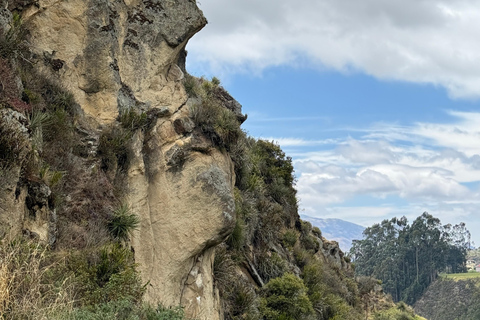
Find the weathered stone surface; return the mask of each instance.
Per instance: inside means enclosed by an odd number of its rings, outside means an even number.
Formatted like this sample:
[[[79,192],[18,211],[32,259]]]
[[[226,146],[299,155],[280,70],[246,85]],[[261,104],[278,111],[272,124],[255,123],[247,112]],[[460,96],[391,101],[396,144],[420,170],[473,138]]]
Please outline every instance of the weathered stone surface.
[[[118,114],[119,108],[136,107],[143,109],[168,107],[172,113],[185,103],[186,97],[182,83],[183,72],[176,64],[189,38],[206,24],[206,20],[194,2],[188,0],[176,1],[160,0],[138,1],[76,0],[66,1],[39,0],[37,6],[30,6],[24,11],[25,20],[29,23],[32,36],[32,43],[39,57],[50,56],[44,61],[43,70],[60,78],[74,94],[76,99],[88,115],[104,123],[113,121]]]
[[[193,130],[195,126],[195,125],[191,119],[187,117],[183,118],[180,118],[175,120],[173,124],[174,124],[175,131],[179,134],[184,134],[191,133]]]
[[[10,109],[0,109],[0,126],[2,129],[2,133],[11,137],[16,145],[15,154],[2,154],[2,159],[10,163],[2,163],[2,167],[0,167],[0,237],[7,236],[14,236],[20,234],[23,228],[24,208],[25,198],[27,193],[25,188],[19,186],[20,175],[20,171],[25,158],[31,147],[29,140],[28,128],[26,126],[27,119],[21,114]],[[3,146],[1,150],[5,150]]]
[[[12,15],[11,13],[7,8],[8,1],[6,0],[0,0],[0,35],[1,35],[7,32],[10,28],[10,24],[12,19]]]
[[[242,114],[242,108],[241,104],[234,99],[223,87],[218,87],[215,91],[215,95],[218,100],[221,101],[224,106],[230,110],[236,115],[237,119],[240,123],[242,123],[247,119],[247,115]]]
[[[225,239],[235,225],[233,196],[234,176],[233,165],[228,155],[214,149],[208,154],[184,148],[189,145],[190,137],[175,132],[173,123],[177,120],[187,118],[187,111],[183,109],[171,119],[160,119],[147,137],[139,133],[135,138],[134,150],[135,155],[128,173],[129,189],[133,191],[129,196],[132,208],[141,218],[141,225],[132,240],[136,258],[145,281],[150,281],[146,296],[148,301],[156,302],[160,301],[167,305],[183,304],[189,316],[199,319],[219,319],[220,309],[218,297],[213,287],[213,276],[211,271],[213,259],[213,247]],[[177,163],[181,157],[183,163]]]
[[[320,250],[316,254],[316,256],[324,260],[324,261],[328,261],[332,263],[340,269],[346,270],[350,270],[351,266],[345,262],[344,255],[343,251],[341,250],[337,241],[331,241],[322,237],[317,239],[320,244]]]

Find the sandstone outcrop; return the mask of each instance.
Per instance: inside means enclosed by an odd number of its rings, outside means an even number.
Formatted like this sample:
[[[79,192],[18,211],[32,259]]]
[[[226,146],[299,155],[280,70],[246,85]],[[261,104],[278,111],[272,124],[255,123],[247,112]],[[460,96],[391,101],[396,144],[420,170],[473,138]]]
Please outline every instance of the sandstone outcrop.
[[[187,315],[200,319],[218,319],[221,311],[218,296],[214,289],[212,268],[214,253],[213,247],[223,241],[235,224],[233,189],[235,180],[232,162],[227,154],[211,147],[210,141],[203,141],[203,152],[191,150],[194,125],[190,117],[189,103],[182,81],[184,77],[183,63],[185,46],[190,37],[207,23],[194,1],[120,0],[59,1],[41,0],[23,9],[23,17],[30,31],[30,40],[41,72],[59,80],[73,95],[88,118],[92,118],[99,128],[113,123],[120,113],[134,109],[137,113],[148,113],[151,126],[144,132],[137,132],[133,138],[132,149],[133,154],[125,181],[128,191],[127,200],[133,212],[140,217],[140,226],[133,236],[132,245],[144,282],[148,282],[146,300],[150,302],[185,306]],[[241,115],[241,106],[225,92],[225,105]]]
[[[113,121],[120,111],[133,107],[145,111],[152,108],[168,107],[172,114],[186,102],[186,96],[180,81],[183,77],[183,72],[176,64],[189,38],[203,27],[207,22],[202,13],[193,1],[160,1],[156,0],[142,1],[137,0],[121,1],[92,0],[86,1],[63,1],[41,0],[24,10],[24,18],[29,24],[32,46],[45,71],[61,79],[63,84],[72,92],[84,111],[101,123],[107,123]]]

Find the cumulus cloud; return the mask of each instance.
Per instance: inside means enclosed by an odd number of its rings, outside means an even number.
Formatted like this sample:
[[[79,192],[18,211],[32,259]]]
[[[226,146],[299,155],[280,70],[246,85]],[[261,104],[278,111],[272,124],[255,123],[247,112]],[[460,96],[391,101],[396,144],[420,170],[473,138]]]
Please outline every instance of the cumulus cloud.
[[[457,223],[464,220],[471,231],[480,226],[477,216],[480,208],[480,141],[476,140],[480,133],[480,113],[463,113],[450,111],[451,121],[443,123],[415,123],[410,126],[376,125],[363,130],[363,134],[355,139],[349,137],[328,145],[322,145],[323,150],[298,152],[294,156],[294,164],[298,179],[297,186],[300,205],[307,215],[328,218],[340,218],[367,226],[386,218],[405,215],[411,220],[426,210],[438,217],[445,223]],[[363,202],[357,199],[369,199]]]
[[[197,70],[204,66],[209,69],[200,71],[221,74],[246,71],[259,73],[267,67],[282,65],[296,65],[306,60],[320,68],[327,68],[345,72],[363,72],[378,78],[434,84],[445,87],[452,97],[480,98],[480,49],[480,8],[475,0],[392,0],[388,1],[378,0],[353,1],[301,0],[296,1],[278,0],[257,0],[234,1],[210,0],[201,2],[200,6],[209,21],[209,25],[200,33],[193,38],[187,48],[190,52],[189,63]]]

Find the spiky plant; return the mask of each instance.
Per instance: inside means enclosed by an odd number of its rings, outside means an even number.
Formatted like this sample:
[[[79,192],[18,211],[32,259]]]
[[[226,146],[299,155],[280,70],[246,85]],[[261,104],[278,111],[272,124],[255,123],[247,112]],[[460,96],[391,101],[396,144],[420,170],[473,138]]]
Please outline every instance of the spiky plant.
[[[114,211],[113,216],[108,223],[108,227],[109,231],[113,238],[122,241],[127,241],[132,232],[138,228],[140,222],[139,218],[135,214],[131,213],[129,206],[126,204],[121,204],[119,208]]]

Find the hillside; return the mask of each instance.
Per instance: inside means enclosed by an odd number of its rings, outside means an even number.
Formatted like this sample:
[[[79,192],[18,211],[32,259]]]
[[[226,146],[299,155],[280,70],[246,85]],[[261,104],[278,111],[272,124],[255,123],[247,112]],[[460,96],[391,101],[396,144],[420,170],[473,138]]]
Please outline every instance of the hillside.
[[[322,230],[322,234],[327,238],[338,242],[340,247],[344,252],[348,252],[352,245],[352,240],[359,240],[363,238],[363,234],[362,234],[365,229],[365,227],[344,220],[338,219],[328,219],[316,218],[304,215],[300,215],[302,219],[311,223]]]
[[[450,275],[441,277],[429,286],[420,300],[416,302],[414,308],[417,313],[428,319],[441,320],[449,320],[453,319],[462,320],[471,320],[480,319],[480,281],[479,274],[475,273],[465,273],[467,274]]]

